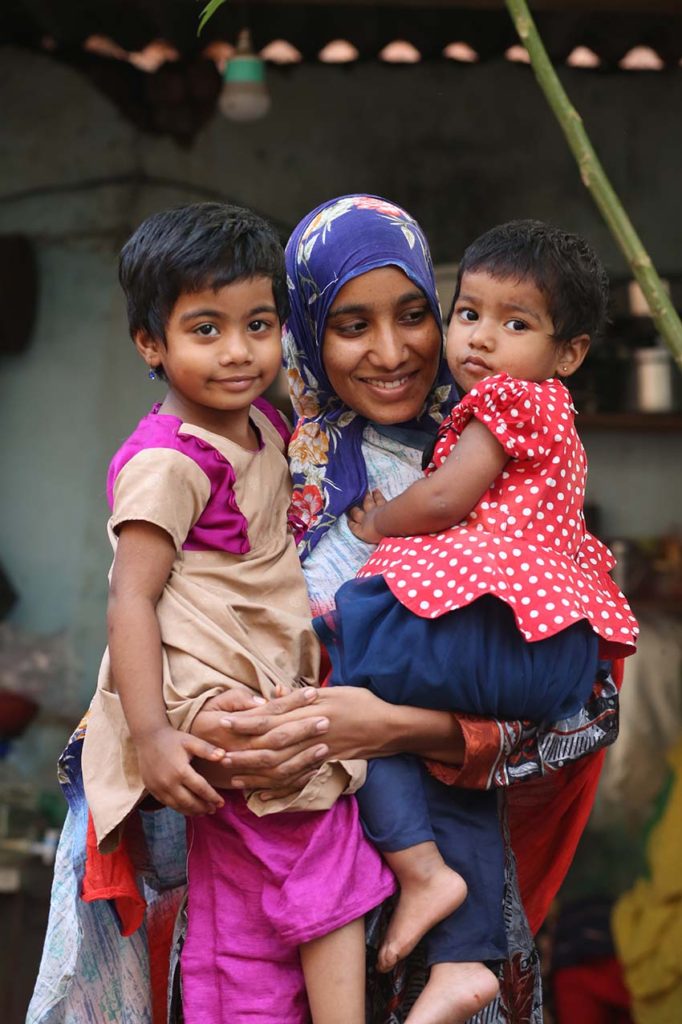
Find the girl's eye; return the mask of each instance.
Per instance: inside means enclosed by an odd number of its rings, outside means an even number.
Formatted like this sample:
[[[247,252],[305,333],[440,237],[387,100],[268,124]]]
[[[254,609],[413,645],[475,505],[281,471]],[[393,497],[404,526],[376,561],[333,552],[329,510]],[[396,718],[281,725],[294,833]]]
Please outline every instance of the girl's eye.
[[[456,311],[458,318],[464,322],[471,323],[478,321],[478,314],[473,309],[466,307],[462,307]]]
[[[517,318],[513,318],[506,322],[505,326],[510,328],[514,332],[521,332],[527,329],[527,324],[523,321]]]
[[[272,326],[270,322],[265,320],[259,319],[251,321],[248,325],[248,330],[252,333],[261,333],[267,330]]]
[[[215,324],[209,323],[203,323],[194,328],[194,332],[202,337],[214,337],[218,335],[218,330]]]

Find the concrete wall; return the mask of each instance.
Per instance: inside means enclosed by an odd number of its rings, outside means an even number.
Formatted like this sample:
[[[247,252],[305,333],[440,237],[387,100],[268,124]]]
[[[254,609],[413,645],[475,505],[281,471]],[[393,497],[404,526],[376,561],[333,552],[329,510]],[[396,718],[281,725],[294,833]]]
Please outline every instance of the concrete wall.
[[[575,166],[528,69],[498,61],[476,67],[439,64],[398,68],[371,64],[349,68],[307,66],[271,74],[272,113],[260,123],[238,126],[216,114],[189,150],[166,138],[140,135],[84,77],[47,57],[6,48],[0,54],[0,232],[22,232],[34,239],[40,264],[40,306],[33,339],[24,355],[0,358],[1,476],[4,494],[0,556],[22,597],[11,620],[40,634],[66,630],[82,666],[72,705],[84,706],[91,691],[104,637],[103,615],[109,554],[105,534],[104,476],[109,455],[160,391],[147,380],[128,338],[116,277],[117,251],[132,227],[150,211],[204,197],[207,190],[251,206],[289,226],[320,201],[347,191],[374,191],[404,204],[424,224],[437,262],[453,262],[469,239],[494,222],[518,216],[545,217],[586,235],[597,247],[614,275],[624,274],[624,262],[579,181]],[[565,71],[563,77],[615,183],[661,272],[682,275],[682,220],[676,215],[682,171],[682,73],[609,75]],[[678,522],[682,501],[681,436],[607,434],[590,439],[592,496],[602,507],[606,533],[651,534]],[[107,184],[104,179],[141,173],[182,183],[179,187]]]

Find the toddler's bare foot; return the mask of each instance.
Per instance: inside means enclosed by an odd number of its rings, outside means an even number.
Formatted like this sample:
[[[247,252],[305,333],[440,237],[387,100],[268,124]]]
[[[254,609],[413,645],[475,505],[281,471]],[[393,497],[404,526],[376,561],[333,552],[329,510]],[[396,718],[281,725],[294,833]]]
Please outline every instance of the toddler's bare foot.
[[[455,911],[466,899],[467,887],[463,877],[447,866],[439,855],[432,857],[422,858],[418,868],[416,862],[411,862],[409,871],[401,864],[397,873],[400,884],[400,893],[398,903],[387,928],[386,934],[378,955],[377,967],[380,972],[387,972],[408,955],[424,935],[436,924]],[[395,858],[409,851],[401,851],[398,855],[392,854],[386,858],[395,870]],[[410,852],[420,848],[413,847]]]
[[[494,974],[483,963],[439,963],[432,966],[428,983],[416,1001],[407,1018],[406,1024],[463,1024],[490,1003],[499,993],[499,983]]]

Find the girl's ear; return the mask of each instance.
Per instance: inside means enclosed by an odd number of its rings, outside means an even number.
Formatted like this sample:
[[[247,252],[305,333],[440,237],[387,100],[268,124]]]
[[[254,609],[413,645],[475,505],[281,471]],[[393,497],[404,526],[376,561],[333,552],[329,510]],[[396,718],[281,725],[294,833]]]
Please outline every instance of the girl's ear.
[[[582,364],[588,352],[590,344],[590,336],[587,334],[581,334],[561,344],[561,353],[558,361],[557,372],[560,377],[567,377],[575,373]]]
[[[134,333],[133,340],[136,348],[143,359],[151,369],[159,367],[162,362],[162,356],[163,344],[157,339],[152,337],[147,331],[141,330]]]

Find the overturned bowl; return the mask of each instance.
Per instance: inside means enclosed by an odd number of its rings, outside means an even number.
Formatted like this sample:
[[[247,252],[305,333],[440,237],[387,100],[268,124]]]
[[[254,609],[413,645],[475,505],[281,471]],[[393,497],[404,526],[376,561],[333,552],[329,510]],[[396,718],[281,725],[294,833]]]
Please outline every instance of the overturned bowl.
[[[22,734],[38,712],[39,706],[34,700],[16,692],[0,689],[0,739],[12,739]]]

